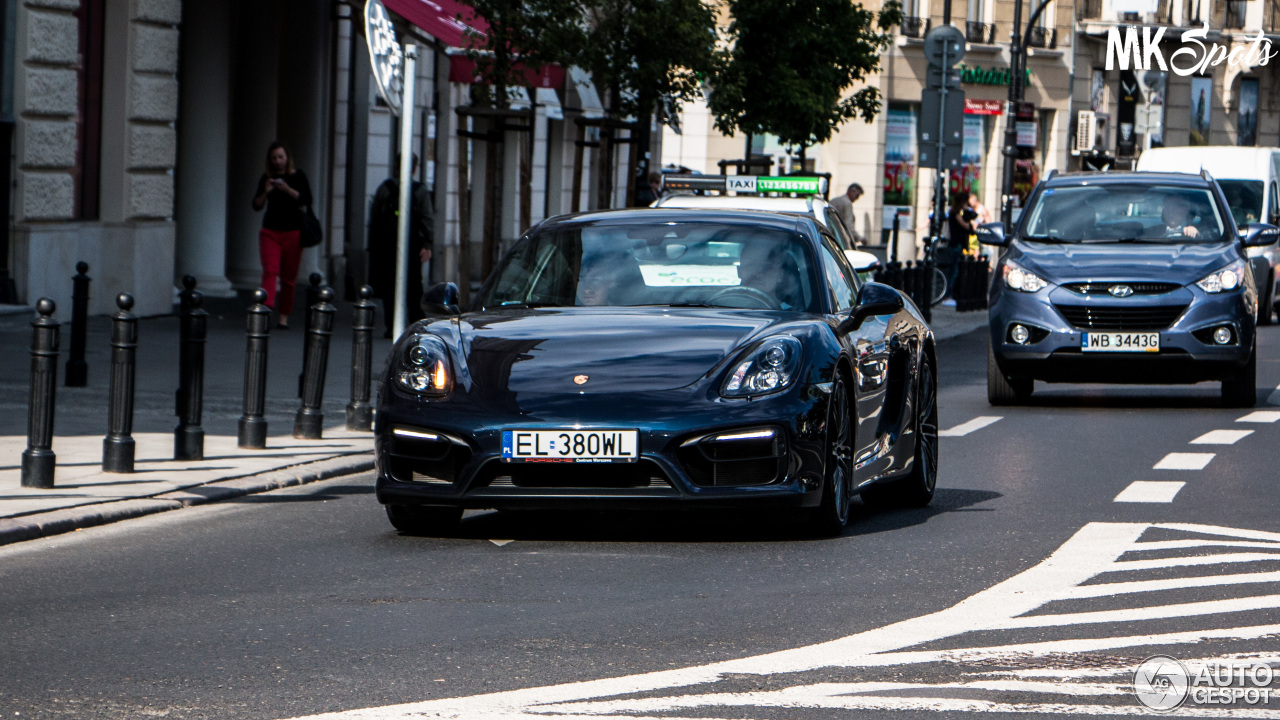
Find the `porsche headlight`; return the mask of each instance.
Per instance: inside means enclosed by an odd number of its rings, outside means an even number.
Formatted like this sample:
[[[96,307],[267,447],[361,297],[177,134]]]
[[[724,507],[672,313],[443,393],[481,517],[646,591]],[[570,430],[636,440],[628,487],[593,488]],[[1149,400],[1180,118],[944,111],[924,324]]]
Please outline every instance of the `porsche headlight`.
[[[1014,262],[1008,260],[1003,267],[1003,279],[1006,287],[1020,292],[1034,293],[1047,286],[1048,282]]]
[[[429,396],[444,396],[451,390],[453,378],[452,368],[446,347],[440,339],[431,335],[415,335],[404,347],[396,371],[395,380],[402,389],[417,394]]]
[[[1203,278],[1196,283],[1204,292],[1215,293],[1228,292],[1236,289],[1244,282],[1246,267],[1243,260],[1237,260]]]
[[[734,366],[721,389],[721,394],[726,397],[743,397],[764,395],[781,391],[793,384],[799,367],[802,349],[799,341],[791,337],[779,337],[764,342],[744,359]]]

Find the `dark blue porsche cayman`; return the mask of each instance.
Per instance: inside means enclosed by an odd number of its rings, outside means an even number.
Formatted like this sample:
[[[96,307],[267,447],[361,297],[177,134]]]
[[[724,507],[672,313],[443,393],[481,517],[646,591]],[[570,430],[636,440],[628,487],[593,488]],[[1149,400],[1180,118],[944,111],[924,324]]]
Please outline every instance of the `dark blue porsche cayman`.
[[[933,335],[916,308],[897,290],[873,283],[860,284],[834,237],[810,218],[745,211],[645,210],[554,217],[530,230],[503,259],[466,312],[458,310],[454,286],[435,286],[423,298],[427,318],[408,329],[395,345],[384,372],[376,419],[377,494],[395,528],[412,533],[443,532],[459,521],[463,508],[595,507],[599,508],[768,507],[800,509],[815,532],[836,533],[847,523],[850,499],[860,492],[869,501],[923,505],[933,497],[937,468],[936,364]]]
[[[996,268],[989,297],[991,343],[988,364],[988,393],[991,404],[1009,404],[1028,399],[1036,381],[1114,383],[1185,383],[1220,381],[1223,402],[1229,406],[1252,406],[1256,400],[1255,328],[1259,296],[1244,248],[1275,243],[1277,228],[1257,223],[1237,228],[1219,186],[1207,175],[1144,173],[1080,173],[1052,176],[1034,191],[1014,235],[1006,237],[1000,224],[983,225],[978,236],[984,243],[1007,246]]]

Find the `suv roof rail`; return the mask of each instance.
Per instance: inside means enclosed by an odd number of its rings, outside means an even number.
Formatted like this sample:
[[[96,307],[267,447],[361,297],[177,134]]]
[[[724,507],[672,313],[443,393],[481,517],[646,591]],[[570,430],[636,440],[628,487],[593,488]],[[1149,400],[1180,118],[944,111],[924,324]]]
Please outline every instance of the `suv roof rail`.
[[[1051,168],[1047,173],[1044,179],[1047,180],[1052,179],[1058,172],[1058,168]]]
[[[1207,169],[1201,167],[1200,173],[1201,177],[1211,183],[1214,182],[1214,179]]]

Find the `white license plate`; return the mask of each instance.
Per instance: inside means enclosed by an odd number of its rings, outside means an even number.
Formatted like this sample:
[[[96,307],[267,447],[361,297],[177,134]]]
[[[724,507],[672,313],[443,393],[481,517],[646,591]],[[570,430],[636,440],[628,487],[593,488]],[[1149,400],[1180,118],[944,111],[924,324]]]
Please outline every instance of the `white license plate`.
[[[1118,332],[1098,333],[1091,332],[1082,334],[1082,352],[1149,352],[1154,353],[1159,351],[1159,332]]]
[[[638,430],[592,430],[553,429],[549,430],[503,430],[502,459],[508,462],[558,462],[591,463],[636,462],[638,458]]]

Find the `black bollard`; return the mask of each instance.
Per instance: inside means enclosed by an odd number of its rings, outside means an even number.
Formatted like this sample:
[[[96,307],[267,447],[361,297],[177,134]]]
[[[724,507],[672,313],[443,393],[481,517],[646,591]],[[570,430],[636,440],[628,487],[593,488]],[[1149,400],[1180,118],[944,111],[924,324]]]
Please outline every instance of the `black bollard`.
[[[86,387],[88,368],[85,358],[89,293],[91,278],[86,274],[89,268],[87,263],[81,261],[76,264],[77,273],[73,278],[72,317],[71,321],[70,354],[65,367],[65,386],[70,387]]]
[[[353,313],[353,338],[351,384],[351,400],[346,409],[346,426],[348,430],[361,431],[370,431],[372,427],[372,406],[370,402],[370,390],[372,367],[372,342],[373,338],[375,305],[371,300],[374,291],[366,284],[359,289]]]
[[[926,259],[922,267],[921,272],[922,280],[921,284],[923,302],[920,306],[923,316],[926,322],[932,322],[932,307],[934,303],[935,283],[935,267],[933,263]]]
[[[55,301],[42,297],[37,304],[38,317],[32,321],[33,333],[31,351],[31,379],[29,404],[27,449],[22,453],[21,485],[25,487],[53,488],[56,456],[52,449],[55,409],[56,369],[59,347],[59,324],[52,316],[56,309]]]
[[[244,388],[244,413],[239,421],[238,438],[238,447],[248,449],[266,449],[267,430],[268,426],[264,416],[267,373],[268,345],[271,310],[265,306],[266,292],[260,288],[253,293],[254,304],[249,307],[247,321],[247,343]]]
[[[905,264],[903,271],[901,290],[906,295],[914,301],[916,297],[915,294],[915,282],[916,274],[914,270],[914,261],[909,260]]]
[[[957,265],[952,295],[956,302],[956,312],[964,312],[969,310],[969,302],[970,304],[968,279],[969,275],[969,265],[967,255],[960,255],[956,260]]]
[[[176,394],[176,413],[180,421],[174,432],[174,460],[203,460],[204,432],[201,425],[204,364],[204,355],[207,327],[207,313],[202,309],[203,295],[195,289],[196,279],[189,275],[183,277],[184,290],[180,296],[180,364],[179,387]]]
[[[312,316],[309,309],[319,302],[319,295],[322,288],[323,278],[321,274],[312,272],[309,277],[309,284],[306,290],[306,310],[304,314],[304,331],[303,340],[304,344],[303,365],[304,370],[298,376],[298,398],[304,398],[304,374],[310,349],[310,345],[307,339],[310,335]]]
[[[979,268],[977,277],[979,286],[978,302],[977,309],[988,309],[989,305],[989,294],[992,278],[991,279],[992,270],[988,261],[984,259]]]
[[[327,358],[332,331],[335,309],[330,303],[333,298],[333,291],[326,287],[319,292],[319,302],[308,308],[308,322],[306,364],[303,371],[305,381],[302,405],[296,416],[294,437],[302,439],[321,439],[323,418],[322,409],[323,395],[327,365]]]
[[[116,296],[118,312],[113,315],[111,343],[112,350],[109,392],[108,433],[103,442],[103,472],[130,473],[134,472],[135,442],[131,435],[133,423],[136,368],[137,328],[137,317],[130,312],[135,302],[133,297],[125,292]]]

